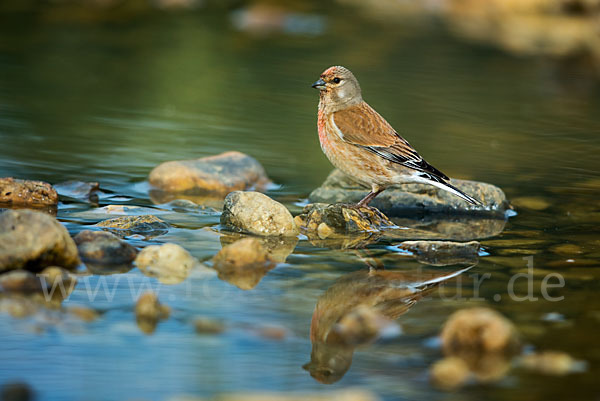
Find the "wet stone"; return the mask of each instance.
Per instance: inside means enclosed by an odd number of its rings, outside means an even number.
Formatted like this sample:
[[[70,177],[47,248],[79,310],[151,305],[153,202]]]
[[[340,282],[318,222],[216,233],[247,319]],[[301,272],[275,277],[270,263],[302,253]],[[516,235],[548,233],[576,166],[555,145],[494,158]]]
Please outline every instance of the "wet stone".
[[[14,292],[27,292],[40,291],[42,288],[41,280],[35,274],[28,271],[19,269],[20,270],[12,270],[0,275],[0,287],[3,291]]]
[[[15,269],[23,269],[38,271],[49,265],[57,265],[67,268],[74,268],[80,263],[76,245],[63,225],[54,218],[44,213],[36,211],[22,209],[24,210],[9,210],[0,214],[0,271]]]
[[[356,207],[344,204],[311,204],[306,206],[301,214],[296,217],[296,222],[300,225],[300,230],[310,238],[315,237],[319,239],[338,238],[353,234],[378,233],[383,230],[394,226],[394,223],[389,220],[385,215],[375,208],[369,207]]]
[[[207,318],[196,318],[194,321],[194,326],[196,333],[201,334],[219,334],[225,330],[225,326],[222,322],[215,320]]]
[[[142,273],[148,276],[157,278],[161,283],[168,284],[175,284],[183,282],[189,275],[193,267],[200,263],[189,252],[179,245],[172,243],[167,243],[162,245],[152,245],[145,248],[139,253],[135,260],[136,264]]]
[[[285,206],[263,194],[256,192],[235,191],[228,194],[225,200],[220,221],[223,226],[234,231],[248,233],[263,236],[297,236],[297,229],[292,216]]]
[[[179,192],[188,194],[211,193],[223,196],[232,191],[254,188],[261,191],[270,182],[262,166],[253,158],[240,152],[232,151],[216,155],[192,160],[170,161],[161,164],[153,169],[149,177],[150,184],[159,189],[166,192]]]
[[[478,254],[480,247],[479,242],[475,241],[466,242],[466,243],[447,241],[404,241],[396,247],[413,253],[419,262],[432,265],[441,266],[462,263],[476,263],[478,259]]]
[[[275,267],[276,263],[271,260],[268,252],[256,238],[246,238],[233,243],[222,248],[213,258],[213,267],[218,273],[219,278],[232,284],[243,290],[248,290],[254,288],[260,281],[268,271]]]
[[[425,213],[443,213],[447,214],[464,213],[476,213],[492,215],[503,215],[510,206],[502,190],[490,184],[480,182],[461,180],[451,180],[454,185],[469,195],[481,201],[485,206],[475,206],[448,192],[427,184],[409,183],[390,187],[376,197],[370,204],[388,216],[393,217],[407,215],[412,215],[416,212]],[[317,203],[357,203],[368,193],[368,189],[362,187],[337,169],[332,171],[323,184],[312,192],[309,197],[310,202]]]
[[[154,215],[141,215],[139,216],[124,216],[106,220],[98,223],[97,226],[110,231],[121,238],[132,235],[137,234],[143,235],[147,237],[153,237],[165,234],[168,232],[170,225]]]
[[[56,190],[60,196],[74,199],[96,203],[98,202],[98,197],[97,193],[100,189],[98,182],[67,181],[62,183],[57,184],[54,186]]]
[[[50,184],[40,181],[21,180],[9,177],[0,178],[0,204],[40,206],[53,206],[58,204],[58,195],[55,189]]]
[[[585,362],[576,360],[568,354],[560,351],[544,351],[544,352],[528,354],[519,358],[518,365],[523,368],[529,370],[542,374],[554,376],[561,376],[573,373],[581,372],[586,370],[587,366]]]
[[[448,356],[458,356],[468,359],[473,356],[499,353],[509,355],[519,350],[519,342],[514,325],[507,319],[492,309],[481,307],[458,310],[448,318],[442,330],[441,337],[444,354]]]
[[[105,265],[125,265],[129,264],[135,259],[137,252],[134,247],[123,241],[113,234],[109,232],[99,231],[84,230],[74,237],[81,259],[86,263]]]

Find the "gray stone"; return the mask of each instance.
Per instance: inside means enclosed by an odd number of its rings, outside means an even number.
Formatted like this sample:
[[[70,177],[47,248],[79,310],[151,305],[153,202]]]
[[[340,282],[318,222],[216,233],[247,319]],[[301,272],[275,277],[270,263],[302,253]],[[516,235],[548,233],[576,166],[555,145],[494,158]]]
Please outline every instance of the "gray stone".
[[[110,231],[121,238],[135,234],[140,234],[148,237],[152,237],[165,234],[168,232],[169,224],[155,216],[151,215],[141,215],[137,216],[124,216],[106,220],[99,222],[97,226]]]
[[[226,197],[220,221],[222,225],[234,231],[248,233],[263,236],[296,236],[298,232],[292,216],[285,206],[261,193],[255,192],[233,191]]]
[[[47,266],[56,265],[66,268],[74,268],[80,263],[76,245],[64,226],[53,217],[41,212],[23,209],[24,210],[9,210],[0,214],[0,271],[16,269],[23,269],[39,271]]]
[[[179,192],[192,194],[207,193],[219,194],[223,196],[234,190],[244,190],[252,188],[262,189],[270,182],[262,166],[254,158],[239,152],[231,151],[217,155],[191,160],[171,161],[165,162],[154,168],[149,177],[150,184],[163,191],[170,192]]]
[[[103,265],[116,265],[129,264],[135,259],[137,252],[134,247],[123,241],[113,234],[109,232],[85,230],[75,236],[74,239],[77,245],[80,256],[84,263],[89,263]]]
[[[502,190],[490,184],[479,182],[463,180],[452,180],[452,184],[469,195],[481,201],[485,206],[477,206],[469,204],[457,196],[427,184],[408,183],[390,187],[376,197],[370,204],[388,216],[393,217],[413,214],[417,211],[421,213],[444,213],[448,214],[463,213],[473,213],[499,215],[503,215],[510,206]],[[336,169],[332,171],[323,184],[312,192],[309,197],[310,202],[317,203],[358,203],[370,190],[359,185],[348,176]]]

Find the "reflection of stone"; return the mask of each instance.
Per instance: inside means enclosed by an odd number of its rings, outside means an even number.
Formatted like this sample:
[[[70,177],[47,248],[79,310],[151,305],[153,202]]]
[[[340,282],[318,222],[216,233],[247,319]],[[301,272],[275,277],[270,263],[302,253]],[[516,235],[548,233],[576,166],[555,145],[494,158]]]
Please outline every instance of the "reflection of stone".
[[[438,361],[431,366],[430,373],[430,379],[435,386],[443,390],[453,390],[458,388],[465,384],[469,378],[471,374],[469,367],[463,359],[456,357],[449,357]]]
[[[459,197],[430,185],[413,183],[399,185],[388,188],[374,199],[370,205],[391,217],[395,216],[412,215],[416,212],[425,213],[444,213],[448,214],[467,213],[485,214],[491,216],[504,216],[504,212],[509,206],[505,196],[501,189],[490,184],[480,182],[460,180],[452,180],[453,185],[482,202],[485,206],[475,206],[467,203]],[[340,171],[335,169],[320,187],[314,190],[309,197],[310,202],[331,203],[357,203],[369,190],[362,187]]]
[[[80,262],[77,251],[77,247],[64,226],[54,218],[44,213],[31,210],[23,209],[21,210],[8,210],[0,215],[0,271],[23,268],[30,270],[40,270],[44,267],[51,265],[57,265],[67,268],[75,268]]]
[[[545,351],[538,353],[534,353],[522,356],[518,361],[518,366],[519,366],[528,370],[547,375],[558,376],[562,376],[567,374],[585,371],[587,366],[586,362],[577,360],[566,353],[558,351]]]
[[[419,262],[431,265],[442,266],[463,263],[467,263],[472,264],[477,263],[480,246],[479,242],[473,241],[465,243],[446,241],[405,241],[396,246],[400,249],[412,252]]]
[[[58,195],[55,189],[49,184],[44,182],[38,181],[23,180],[7,177],[5,178],[0,178],[0,204],[17,205],[46,206],[58,205]]]
[[[463,241],[491,237],[501,233],[504,229],[506,222],[505,218],[484,218],[476,216],[456,216],[428,215],[420,219],[416,218],[394,218],[393,221],[404,229],[398,230],[390,230],[386,231],[386,236],[390,238],[408,240],[417,238],[422,239],[433,239]]]
[[[150,199],[155,204],[163,204],[179,200],[186,200],[205,207],[209,207],[217,209],[222,209],[223,205],[223,195],[212,195],[208,194],[204,195],[198,195],[181,193],[177,193],[159,190],[160,189],[151,189],[149,192]]]
[[[232,151],[218,155],[191,160],[171,161],[163,163],[153,169],[149,177],[150,184],[166,192],[182,192],[192,195],[211,193],[223,196],[232,191],[239,190],[245,190],[251,188],[262,189],[270,182],[263,168],[254,158],[239,152]]]
[[[146,292],[140,296],[136,304],[135,309],[136,320],[140,330],[146,334],[151,334],[154,332],[159,321],[168,318],[170,311],[169,307],[160,303],[157,296],[152,292]]]
[[[248,290],[254,288],[260,281],[268,271],[275,267],[276,263],[270,259],[269,254],[258,239],[250,237],[242,239],[224,247],[213,257],[213,267],[218,273],[219,278],[232,284],[243,290]]]
[[[235,231],[248,233],[263,236],[297,236],[297,229],[293,217],[286,207],[280,203],[259,192],[247,191],[235,191],[228,194],[225,200],[220,221],[223,226]]]
[[[268,253],[271,261],[278,263],[284,263],[289,255],[293,252],[299,240],[297,237],[278,237],[271,236],[267,237],[252,237],[257,240]],[[224,247],[247,237],[246,235],[238,233],[226,233],[220,237],[221,246]]]
[[[365,330],[352,329],[361,334],[353,337],[352,341],[340,334],[339,325],[359,308],[368,308],[369,312],[393,321],[409,310],[415,303],[434,289],[436,285],[460,274],[467,269],[454,272],[427,271],[405,272],[381,270],[362,270],[342,276],[319,297],[312,317],[310,335],[312,346],[311,361],[303,367],[317,380],[324,383],[333,383],[341,379],[351,365],[354,348],[371,341],[379,335],[367,327]]]
[[[155,216],[151,215],[143,215],[139,216],[124,216],[106,220],[99,222],[97,226],[110,231],[121,238],[135,234],[140,234],[149,237],[153,237],[165,234],[168,232],[169,224]]]

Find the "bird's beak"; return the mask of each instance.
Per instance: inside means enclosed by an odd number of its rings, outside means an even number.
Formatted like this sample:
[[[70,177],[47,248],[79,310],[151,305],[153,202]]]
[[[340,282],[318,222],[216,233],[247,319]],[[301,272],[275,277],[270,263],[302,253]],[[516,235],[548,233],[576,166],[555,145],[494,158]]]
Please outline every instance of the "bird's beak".
[[[320,78],[320,79],[315,82],[312,84],[312,88],[316,88],[317,89],[322,90],[326,88],[326,84],[324,80]]]

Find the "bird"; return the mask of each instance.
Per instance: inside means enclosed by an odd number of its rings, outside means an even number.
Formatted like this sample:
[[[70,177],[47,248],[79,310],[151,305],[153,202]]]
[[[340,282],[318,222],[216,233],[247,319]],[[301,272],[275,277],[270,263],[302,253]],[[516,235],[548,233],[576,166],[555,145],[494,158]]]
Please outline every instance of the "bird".
[[[379,194],[391,185],[412,182],[429,184],[454,194],[470,204],[480,206],[481,202],[465,193],[451,184],[449,177],[423,159],[418,153],[382,116],[363,100],[359,82],[350,70],[342,66],[332,66],[325,70],[312,86],[320,91],[317,125],[320,144],[323,151],[334,166],[363,185],[372,189],[355,207],[366,207]]]

